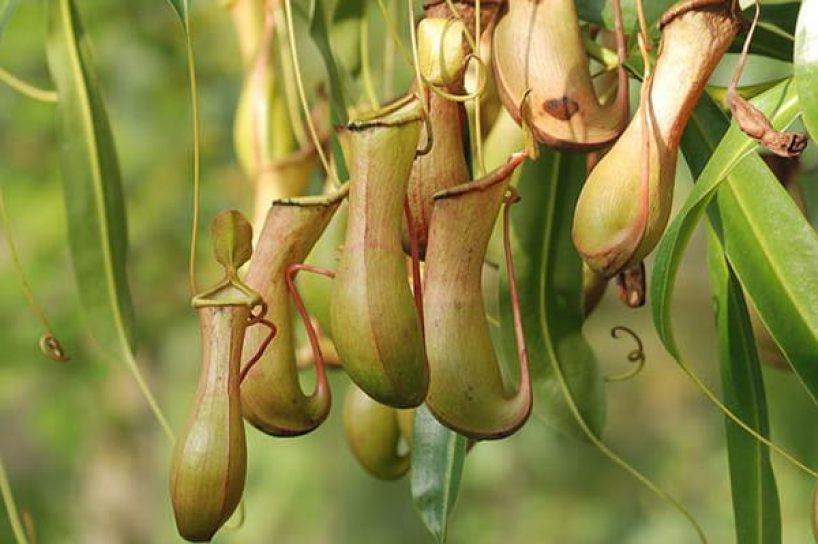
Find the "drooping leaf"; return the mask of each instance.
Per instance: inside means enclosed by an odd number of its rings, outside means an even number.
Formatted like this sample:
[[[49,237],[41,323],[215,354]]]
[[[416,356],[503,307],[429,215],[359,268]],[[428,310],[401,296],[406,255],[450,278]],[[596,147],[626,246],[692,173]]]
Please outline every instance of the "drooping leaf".
[[[189,0],[167,0],[171,7],[176,13],[185,33],[189,33]]]
[[[67,213],[69,244],[81,301],[96,340],[110,355],[119,355],[124,350],[131,352],[133,345],[133,313],[126,268],[127,241],[126,214],[119,165],[109,122],[89,56],[90,44],[79,18],[79,14],[73,0],[49,0],[49,26],[47,44],[48,64],[60,98],[57,108],[60,158],[64,200]]]
[[[411,492],[414,505],[425,526],[439,543],[445,542],[448,519],[457,499],[466,452],[466,438],[440,424],[423,404],[416,412],[412,438],[412,459]]]
[[[520,298],[521,310],[530,361],[535,400],[533,414],[559,430],[581,439],[587,440],[568,405],[554,369],[558,364],[567,379],[570,390],[585,421],[594,434],[600,436],[604,424],[606,407],[604,386],[596,358],[581,329],[584,318],[582,286],[582,265],[571,238],[573,211],[585,177],[586,165],[584,155],[560,153],[541,147],[539,159],[523,164],[517,187],[522,200],[511,209],[511,240]],[[508,294],[508,278],[502,266],[499,299],[504,358],[509,361],[517,359],[512,309]]]
[[[716,313],[722,385],[725,405],[760,434],[769,437],[769,427],[766,399],[757,349],[741,286],[726,259],[721,245],[715,234],[709,228],[708,260]],[[779,498],[768,448],[735,424],[731,419],[725,418],[729,466],[737,544],[777,544],[781,542],[781,526]]]
[[[709,216],[719,235],[730,263],[763,322],[813,399],[818,398],[818,368],[814,363],[814,356],[818,351],[818,250],[818,236],[759,156],[750,153],[754,144],[733,125],[725,132],[725,118],[709,98],[704,97],[695,111],[682,143],[683,150],[698,180],[685,205],[669,227],[657,250],[651,288],[653,317],[659,335],[668,351],[679,360],[680,354],[674,338],[671,319],[671,298],[678,265],[693,229],[719,189],[718,214]],[[799,111],[792,84],[785,83],[759,96],[754,102],[779,128],[788,125]]]
[[[800,3],[794,2],[782,4],[765,4],[761,6],[760,18],[749,50],[751,54],[764,56],[788,62],[792,61],[793,55],[793,44],[796,20]],[[742,32],[731,45],[729,51],[733,53],[740,53],[745,40],[745,36]],[[752,5],[743,11],[746,20],[751,22],[756,8]]]
[[[803,0],[800,12],[796,31],[794,55],[794,77],[797,90],[799,103],[801,107],[804,123],[813,139],[818,139],[818,0]]]

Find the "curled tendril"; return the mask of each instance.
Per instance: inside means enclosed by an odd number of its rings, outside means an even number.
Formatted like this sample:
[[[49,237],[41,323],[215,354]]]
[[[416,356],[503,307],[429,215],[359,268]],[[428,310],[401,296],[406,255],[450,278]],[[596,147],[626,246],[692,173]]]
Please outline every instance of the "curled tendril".
[[[488,78],[488,68],[485,62],[474,53],[469,53],[464,60],[466,68],[472,60],[476,61],[479,67],[477,80],[478,82],[478,87],[474,92],[463,94],[450,93],[443,88],[432,84],[427,80],[424,79],[424,82],[431,91],[445,99],[450,101],[463,103],[480,99],[485,94],[485,90]]]
[[[47,357],[52,360],[60,362],[66,362],[70,360],[70,356],[67,356],[59,341],[52,334],[49,333],[42,335],[39,341],[39,346],[42,353]]]
[[[616,339],[620,337],[620,333],[625,333],[631,337],[636,342],[636,348],[627,354],[627,361],[637,364],[634,368],[626,372],[605,377],[605,382],[617,382],[629,380],[639,374],[645,366],[646,359],[643,344],[641,338],[631,329],[622,325],[611,328],[611,337]]]

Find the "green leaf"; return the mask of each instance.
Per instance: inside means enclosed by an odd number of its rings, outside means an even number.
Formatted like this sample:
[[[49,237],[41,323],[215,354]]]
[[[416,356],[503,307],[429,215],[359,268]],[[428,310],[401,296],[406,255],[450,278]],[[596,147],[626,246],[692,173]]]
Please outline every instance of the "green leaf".
[[[90,44],[79,18],[79,14],[72,0],[49,0],[49,25],[47,43],[48,64],[60,98],[57,108],[60,158],[64,200],[67,213],[69,242],[81,301],[96,339],[109,356],[133,351],[133,312],[126,270],[127,239],[126,216],[119,166],[109,122],[89,56]]]
[[[167,0],[171,7],[176,13],[185,33],[188,33],[189,29],[189,0]]]
[[[805,125],[813,139],[818,139],[818,0],[803,0],[797,24],[794,55],[794,77]]]
[[[423,523],[439,543],[445,542],[448,519],[457,499],[466,452],[466,438],[440,424],[424,404],[416,410],[412,439],[412,459],[411,492],[414,505]]]
[[[740,131],[737,125],[733,125],[721,140],[706,140],[714,143],[719,141],[683,207],[668,227],[657,249],[651,285],[652,312],[657,332],[670,353],[678,359],[679,353],[672,330],[670,310],[670,300],[678,266],[691,235],[722,182],[741,160],[753,151],[755,143]],[[776,126],[788,125],[797,114],[797,101],[794,95],[794,88],[789,82],[785,82],[758,96],[752,103],[767,115],[776,110],[771,120]]]
[[[19,4],[20,0],[6,0],[3,5],[2,10],[0,10],[0,40],[7,25]]]
[[[736,276],[725,258],[721,244],[713,231],[709,229],[708,257],[711,281],[713,288],[718,335],[722,385],[725,405],[760,434],[769,437],[769,426],[765,394],[758,354],[745,300]],[[727,444],[737,544],[777,544],[781,542],[781,526],[779,498],[768,448],[746,433],[729,418],[725,418]]]
[[[814,354],[818,352],[818,251],[818,236],[759,156],[746,154],[754,145],[733,126],[724,132],[726,121],[716,105],[705,96],[696,109],[681,144],[695,176],[701,170],[698,180],[685,205],[667,231],[657,250],[651,292],[653,316],[660,337],[668,350],[678,359],[680,354],[674,339],[670,314],[670,301],[679,261],[695,225],[719,188],[718,209],[710,212],[710,219],[720,237],[731,265],[764,323],[813,399],[818,399],[818,368],[814,363]],[[776,126],[786,126],[798,112],[792,84],[783,84],[760,96],[755,105],[769,115]],[[714,150],[705,165],[704,158],[710,155],[709,150]]]
[[[576,4],[579,17],[587,22],[603,26],[610,30],[614,29],[614,16],[612,0],[577,0]],[[677,0],[653,0],[644,2],[645,16],[649,26],[655,26],[654,24],[668,8],[677,2]],[[636,11],[636,2],[624,0],[621,3],[624,23],[626,31],[631,31],[638,26]]]
[[[523,164],[517,187],[522,200],[511,209],[511,240],[519,292],[522,317],[529,355],[535,399],[534,414],[559,430],[581,439],[587,440],[565,399],[554,365],[559,365],[567,379],[573,397],[585,421],[594,434],[600,436],[604,424],[606,407],[604,386],[596,358],[581,329],[584,318],[582,282],[582,265],[571,238],[573,212],[586,172],[585,156],[580,154],[565,154],[541,147],[539,159]],[[500,286],[500,317],[504,358],[508,361],[517,359],[512,309],[508,294],[508,279],[503,265]]]
[[[319,50],[324,62],[329,79],[330,91],[330,114],[332,126],[343,126],[348,123],[347,106],[343,90],[344,80],[336,62],[330,42],[329,32],[327,24],[327,13],[323,0],[312,0],[310,11],[310,34]],[[349,177],[342,149],[336,131],[332,131],[331,139],[332,149],[336,164],[339,180],[344,182]]]

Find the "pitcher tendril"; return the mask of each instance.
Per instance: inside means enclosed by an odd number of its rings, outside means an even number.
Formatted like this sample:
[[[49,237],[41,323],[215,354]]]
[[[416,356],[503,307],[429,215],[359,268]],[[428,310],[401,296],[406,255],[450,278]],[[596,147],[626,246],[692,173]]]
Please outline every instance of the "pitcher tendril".
[[[55,361],[64,362],[70,359],[65,353],[60,343],[54,334],[53,330],[44,310],[37,300],[23,268],[22,263],[13,236],[10,223],[5,204],[4,190],[0,186],[0,223],[7,246],[24,295],[31,311],[40,322],[45,332],[40,338],[39,345],[41,352],[47,357]]]
[[[620,338],[620,333],[624,333],[631,337],[636,342],[636,348],[627,354],[627,361],[637,364],[634,368],[626,372],[605,377],[605,382],[617,382],[626,381],[637,376],[644,368],[646,360],[642,341],[638,334],[631,329],[625,326],[616,326],[611,329],[610,333],[612,338]]]
[[[298,50],[296,43],[292,12],[292,0],[284,0],[284,8],[287,27],[287,31],[291,54],[291,58],[298,94],[301,104],[304,122],[307,126],[310,137],[323,167],[327,175],[333,180],[333,184],[337,187],[341,185],[336,170],[330,164],[310,113],[309,105],[303,81]]]

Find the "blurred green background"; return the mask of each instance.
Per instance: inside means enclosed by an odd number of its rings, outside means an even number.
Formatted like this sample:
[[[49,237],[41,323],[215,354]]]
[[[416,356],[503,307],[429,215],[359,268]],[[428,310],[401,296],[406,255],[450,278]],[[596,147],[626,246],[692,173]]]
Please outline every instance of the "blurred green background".
[[[65,365],[43,359],[36,346],[42,330],[26,306],[5,245],[0,246],[0,451],[6,464],[19,506],[33,520],[39,542],[134,543],[177,541],[167,489],[170,449],[123,364],[97,357],[82,321],[68,255],[51,105],[37,103],[0,86],[0,179],[26,271],[72,361]],[[179,26],[163,0],[140,2],[96,1],[78,3],[95,46],[96,62],[120,154],[127,199],[131,243],[129,269],[139,329],[139,361],[175,428],[184,426],[196,384],[199,361],[198,323],[189,305],[186,270],[191,198],[189,102],[183,44]],[[450,526],[450,543],[689,543],[695,535],[681,517],[589,446],[570,440],[534,421],[508,440],[477,445],[467,459],[460,499]],[[586,331],[607,373],[621,371],[631,344],[608,336],[612,325],[628,325],[643,337],[649,364],[636,380],[609,386],[607,442],[688,507],[714,543],[734,541],[722,416],[694,387],[662,349],[653,331],[648,308],[626,311],[610,288],[599,310],[587,321]],[[215,542],[358,543],[419,543],[432,541],[413,511],[407,478],[394,484],[375,481],[360,469],[342,441],[338,403],[327,423],[310,435],[295,439],[272,439],[248,427],[249,454],[245,522],[240,530],[222,530]],[[216,0],[193,2],[193,27],[200,78],[203,130],[203,225],[221,208],[251,209],[251,189],[236,165],[232,145],[232,118],[240,86],[241,68],[229,15]],[[698,371],[717,389],[718,366],[702,233],[696,235],[679,277],[675,310],[679,342]],[[791,374],[765,368],[774,438],[812,466],[817,465],[818,441],[811,425],[817,413]],[[0,46],[0,66],[44,87],[50,86],[45,64],[43,2],[25,0],[15,14]],[[810,542],[809,516],[812,481],[774,456],[783,509],[784,543]],[[748,83],[788,74],[787,65],[756,62],[744,80]],[[206,237],[200,247],[203,283],[217,279]],[[678,185],[677,207],[691,183],[682,165]],[[6,518],[0,516],[0,543],[13,541]],[[342,397],[345,378],[334,376],[336,401]],[[724,83],[730,74],[729,63],[715,78]],[[807,167],[817,161],[814,148],[806,156]]]

